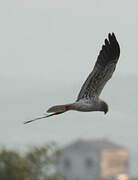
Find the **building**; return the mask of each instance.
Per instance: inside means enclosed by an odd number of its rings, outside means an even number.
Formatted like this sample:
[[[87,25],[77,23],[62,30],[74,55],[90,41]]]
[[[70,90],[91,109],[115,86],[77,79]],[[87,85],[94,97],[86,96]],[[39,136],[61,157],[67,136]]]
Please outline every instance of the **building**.
[[[64,175],[69,180],[100,180],[115,179],[112,177],[126,177],[120,174],[128,176],[129,172],[129,154],[127,149],[122,146],[115,144],[110,141],[106,139],[100,139],[98,140],[79,140],[65,147],[62,152],[57,158],[57,171]],[[119,180],[123,180],[123,178],[121,179]]]
[[[138,177],[131,177],[130,180],[138,180]]]

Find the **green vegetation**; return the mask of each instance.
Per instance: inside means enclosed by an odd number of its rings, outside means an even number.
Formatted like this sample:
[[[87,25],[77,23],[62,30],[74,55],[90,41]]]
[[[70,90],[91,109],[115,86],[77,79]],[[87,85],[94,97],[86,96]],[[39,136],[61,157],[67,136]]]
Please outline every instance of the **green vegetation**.
[[[2,148],[0,151],[0,179],[3,180],[57,180],[62,179],[60,178],[65,179],[60,175],[56,173],[55,168],[56,162],[55,157],[58,155],[59,151],[56,145],[52,143],[47,145],[39,147],[36,146],[31,148],[27,153],[22,154],[16,151],[10,150],[5,149],[7,148]]]

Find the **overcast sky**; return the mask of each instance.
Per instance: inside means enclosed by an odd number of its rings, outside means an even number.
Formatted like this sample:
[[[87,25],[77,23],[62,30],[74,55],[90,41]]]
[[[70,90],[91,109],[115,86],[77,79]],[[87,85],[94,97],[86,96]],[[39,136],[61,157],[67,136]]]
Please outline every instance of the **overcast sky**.
[[[137,141],[138,137],[138,101],[137,103],[138,95],[138,34],[138,0],[39,0],[7,0],[5,1],[0,1],[0,71],[1,88],[0,99],[0,115],[1,119],[0,134],[0,144],[19,148],[29,144],[37,144],[53,140],[57,141],[58,143],[65,144],[79,138],[87,138],[106,137],[129,148],[134,160],[137,152],[138,145]],[[107,84],[101,97],[109,103],[109,112],[106,116],[101,113],[84,113],[72,112],[66,113],[60,116],[51,118],[24,126],[21,122],[40,115],[51,105],[71,102],[75,100],[82,84],[92,69],[102,45],[109,32],[114,32],[118,40],[121,47],[121,54],[117,68],[112,80]],[[138,159],[133,162],[138,166]]]

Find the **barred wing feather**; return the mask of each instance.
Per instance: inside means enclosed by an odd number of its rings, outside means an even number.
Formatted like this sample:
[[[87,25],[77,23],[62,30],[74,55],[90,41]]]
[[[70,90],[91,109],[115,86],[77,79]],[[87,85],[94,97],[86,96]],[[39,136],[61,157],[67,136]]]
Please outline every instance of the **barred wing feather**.
[[[108,39],[105,39],[105,43],[102,47],[102,49],[99,54],[95,65],[93,70],[89,75],[87,79],[83,85],[77,99],[77,101],[84,98],[88,99],[92,99],[99,96],[107,81],[111,78],[114,71],[120,55],[120,48],[115,36],[114,33],[110,34],[109,32]]]

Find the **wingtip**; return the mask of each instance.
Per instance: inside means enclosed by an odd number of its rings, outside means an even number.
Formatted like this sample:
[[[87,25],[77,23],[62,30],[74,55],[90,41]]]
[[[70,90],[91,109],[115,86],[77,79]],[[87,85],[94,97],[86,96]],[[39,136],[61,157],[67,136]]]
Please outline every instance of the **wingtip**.
[[[108,33],[108,36],[109,40],[113,38],[116,39],[115,33],[113,31],[112,33]]]
[[[114,37],[113,33],[109,33],[108,36],[109,42],[112,41],[112,40]]]
[[[108,37],[110,37],[114,36],[115,38],[115,33],[113,31],[112,33],[108,33]]]
[[[111,33],[108,33],[108,38],[110,38],[112,36]]]
[[[106,46],[107,45],[108,47],[109,43],[109,42],[107,38],[106,38],[104,42]]]
[[[112,34],[112,38],[113,36],[115,40],[116,38],[115,33],[113,31]]]

